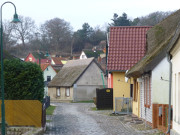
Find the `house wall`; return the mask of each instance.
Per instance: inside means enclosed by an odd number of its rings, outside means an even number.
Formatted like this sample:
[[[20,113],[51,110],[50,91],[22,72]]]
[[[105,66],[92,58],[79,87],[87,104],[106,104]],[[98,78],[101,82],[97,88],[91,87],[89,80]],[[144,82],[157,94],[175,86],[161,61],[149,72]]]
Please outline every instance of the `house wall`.
[[[144,92],[144,78],[140,78],[142,79],[142,82],[140,82],[140,118],[142,118],[146,121],[152,123],[152,84],[151,87],[151,104],[150,108],[145,107],[144,94],[145,90]]]
[[[133,101],[133,108],[132,113],[137,116],[140,117],[140,83],[138,83],[138,88],[137,101]],[[134,92],[134,91],[133,90],[133,92]]]
[[[51,76],[51,81],[57,73],[55,71],[51,66],[48,66],[43,72],[44,81],[47,81],[47,76]],[[46,85],[44,88],[44,95],[47,96],[48,94],[48,88]],[[48,71],[47,69],[48,67]]]
[[[176,132],[176,135],[180,135],[180,40],[179,39],[175,47],[171,53],[173,57],[172,58],[172,87],[173,93],[172,91],[173,95],[173,127],[170,134],[175,135]]]
[[[74,96],[75,100],[92,100],[94,96],[95,98],[96,96],[96,88],[103,88],[103,81],[104,79],[104,84],[106,88],[107,86],[107,80],[104,76],[104,74],[101,75],[101,69],[97,66],[98,65],[94,62],[93,61],[84,73],[78,80],[76,83],[76,89],[74,90],[75,94]],[[102,77],[103,75],[103,79],[102,81]]]
[[[113,88],[113,74],[109,73],[108,76],[108,88]]]
[[[51,76],[51,81],[57,73],[55,71],[51,66],[49,66],[43,71],[44,81],[47,81],[47,76]],[[48,71],[47,69],[48,67]]]
[[[127,81],[129,82],[125,82],[125,72],[114,72],[112,73],[113,75],[113,109],[115,112],[115,98],[118,97],[124,97],[122,96],[126,97],[130,97],[130,80]]]
[[[87,57],[83,51],[82,52],[80,56],[80,59],[87,59]]]
[[[70,87],[70,96],[68,97],[66,96],[65,91],[65,87],[61,87],[60,90],[60,95],[58,98],[57,93],[57,87],[49,87],[48,90],[48,96],[50,96],[51,103],[52,102],[64,102],[68,101],[66,102],[73,101],[73,87]]]
[[[152,70],[152,96],[153,94],[152,99],[152,103],[155,104],[168,104],[169,102],[169,80],[168,82],[169,78],[169,64],[166,57]],[[163,80],[161,78],[162,76]]]

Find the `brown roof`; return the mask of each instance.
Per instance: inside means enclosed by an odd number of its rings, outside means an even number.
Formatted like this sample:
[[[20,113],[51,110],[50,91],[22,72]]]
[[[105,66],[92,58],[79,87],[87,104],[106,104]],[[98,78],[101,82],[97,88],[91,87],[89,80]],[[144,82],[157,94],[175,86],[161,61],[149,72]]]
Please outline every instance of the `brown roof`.
[[[46,63],[47,64],[41,64],[41,70],[43,71],[49,66],[50,66],[54,69],[55,73],[56,71],[50,64]]]
[[[130,69],[126,75],[126,76],[131,77],[138,77],[140,76],[144,73],[151,71],[166,55],[167,49],[168,46],[172,44],[174,35],[177,30],[180,20],[180,10],[178,10],[178,11],[169,16],[161,22],[149,30],[147,34],[147,47],[148,49],[146,55],[134,66]]]
[[[68,61],[58,73],[52,80],[48,85],[50,87],[58,87],[62,86],[65,87],[70,87],[74,84],[87,68],[94,60],[94,58],[89,58],[89,59],[73,60]]]
[[[52,59],[55,63],[57,65],[62,65],[62,61],[61,63],[62,58],[58,57],[52,57]]]
[[[136,63],[145,55],[146,47],[145,48],[146,42],[146,35],[147,31],[152,27],[150,26],[123,26],[121,27],[110,27],[109,42],[108,58],[107,69],[110,71],[124,71],[129,69]]]
[[[41,70],[44,71],[49,65],[50,64],[41,64]]]

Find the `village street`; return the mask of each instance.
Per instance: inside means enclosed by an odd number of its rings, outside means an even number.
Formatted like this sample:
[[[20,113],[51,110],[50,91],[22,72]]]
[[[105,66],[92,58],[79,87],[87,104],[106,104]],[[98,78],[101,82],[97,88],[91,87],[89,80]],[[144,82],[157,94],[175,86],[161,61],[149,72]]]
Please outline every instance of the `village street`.
[[[47,116],[47,120],[49,120],[52,122],[47,122],[47,129],[44,135],[143,135],[145,132],[141,132],[134,129],[121,121],[122,116],[112,116],[108,115],[111,114],[112,110],[110,111],[104,110],[100,111],[92,110],[92,107],[94,107],[94,103],[55,103],[53,104],[57,106],[55,110],[54,115],[51,116]],[[151,134],[150,132],[146,133]],[[155,130],[150,131],[152,132]]]

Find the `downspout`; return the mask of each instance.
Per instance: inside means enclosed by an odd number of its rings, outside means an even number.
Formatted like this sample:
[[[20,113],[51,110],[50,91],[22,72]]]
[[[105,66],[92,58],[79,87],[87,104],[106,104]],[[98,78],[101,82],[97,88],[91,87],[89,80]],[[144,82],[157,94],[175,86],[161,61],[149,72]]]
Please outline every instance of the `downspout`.
[[[168,129],[167,133],[170,133],[171,123],[171,93],[172,79],[172,68],[171,55],[167,52],[166,56],[169,63],[169,102],[168,115]]]
[[[106,76],[108,76],[107,64],[108,60],[108,51],[109,39],[108,34],[107,34],[106,47]]]

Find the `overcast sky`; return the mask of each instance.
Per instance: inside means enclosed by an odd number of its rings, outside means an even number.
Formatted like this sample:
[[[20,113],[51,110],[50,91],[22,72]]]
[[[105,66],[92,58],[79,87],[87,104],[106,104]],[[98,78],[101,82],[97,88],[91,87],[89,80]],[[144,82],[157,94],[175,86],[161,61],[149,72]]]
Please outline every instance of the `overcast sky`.
[[[43,23],[47,20],[52,19],[56,17],[63,19],[71,24],[71,26],[75,29],[73,30],[81,29],[83,23],[87,22],[90,26],[95,27],[99,25],[99,26],[103,27],[105,24],[110,23],[114,13],[116,13],[121,16],[124,11],[128,16],[131,19],[138,17],[144,16],[156,11],[172,11],[176,10],[180,8],[180,0],[12,0],[12,2],[16,5],[17,11],[18,14],[26,17],[30,17],[35,21],[37,25],[39,25]],[[14,13],[14,10],[12,6],[13,5],[7,4],[3,6],[3,19],[10,19]],[[1,4],[5,2],[5,0],[1,0],[0,3]]]

